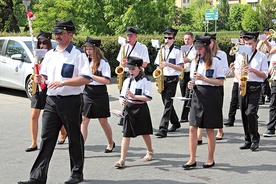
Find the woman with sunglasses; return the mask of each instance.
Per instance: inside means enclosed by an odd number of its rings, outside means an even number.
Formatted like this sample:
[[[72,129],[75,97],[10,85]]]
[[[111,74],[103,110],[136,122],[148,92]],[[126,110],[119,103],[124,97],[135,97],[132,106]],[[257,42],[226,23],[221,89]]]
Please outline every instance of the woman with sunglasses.
[[[161,93],[162,100],[164,105],[164,109],[163,113],[159,127],[159,131],[155,135],[158,137],[162,138],[167,136],[167,132],[173,132],[181,126],[173,105],[173,101],[172,97],[174,97],[176,93],[177,84],[179,80],[179,76],[182,70],[184,63],[182,59],[182,55],[179,47],[176,47],[174,44],[175,40],[178,30],[172,28],[168,26],[164,32],[165,46],[160,49],[156,58],[155,63],[158,67],[158,68],[163,67],[164,83],[164,89]],[[160,51],[162,51],[162,58],[163,62],[160,62]],[[169,120],[172,124],[172,126],[168,131]]]
[[[110,117],[109,99],[106,85],[110,83],[111,75],[110,66],[108,62],[105,58],[103,53],[100,48],[99,48],[101,44],[101,40],[89,37],[86,37],[86,43],[82,46],[84,46],[84,50],[88,57],[92,71],[93,81],[86,85],[83,94],[83,107],[82,118],[81,131],[85,142],[87,138],[88,132],[88,125],[91,119],[95,119],[97,118],[106,136],[108,142],[107,146],[103,153],[111,153],[115,147],[115,142],[113,141],[112,130],[110,125],[108,122],[108,117]]]
[[[29,147],[24,150],[28,152],[34,151],[38,149],[37,145],[38,127],[38,121],[40,114],[41,110],[45,108],[44,107],[46,102],[46,96],[47,88],[44,89],[40,91],[37,85],[37,90],[35,94],[32,95],[31,102],[31,112],[30,127],[32,143]],[[40,31],[37,37],[37,42],[36,49],[45,49],[49,50],[52,49],[51,37],[51,33],[49,32],[44,32],[40,30]],[[64,143],[66,136],[66,131],[64,127],[62,127],[60,133],[60,137],[58,143],[59,144]],[[39,68],[40,68],[43,58],[39,60]]]

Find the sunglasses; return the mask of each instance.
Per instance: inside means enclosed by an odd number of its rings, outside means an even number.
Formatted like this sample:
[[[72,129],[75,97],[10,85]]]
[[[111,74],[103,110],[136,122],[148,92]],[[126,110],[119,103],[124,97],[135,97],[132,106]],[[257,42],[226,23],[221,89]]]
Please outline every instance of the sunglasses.
[[[164,37],[164,39],[167,39],[172,40],[174,38],[172,37]]]
[[[43,42],[39,41],[38,40],[38,45],[42,44],[45,45],[49,42],[46,41],[41,41]]]

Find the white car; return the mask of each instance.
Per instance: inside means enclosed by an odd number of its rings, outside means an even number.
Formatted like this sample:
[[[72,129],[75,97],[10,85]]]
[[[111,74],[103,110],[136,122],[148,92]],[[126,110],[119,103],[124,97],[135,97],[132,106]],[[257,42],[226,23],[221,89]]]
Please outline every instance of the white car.
[[[0,87],[4,87],[26,91],[28,98],[31,98],[32,94],[31,93],[30,77],[33,73],[34,61],[35,59],[32,53],[32,41],[31,37],[0,37]],[[53,47],[56,47],[56,42],[52,40]],[[36,47],[36,38],[34,38],[35,42]]]

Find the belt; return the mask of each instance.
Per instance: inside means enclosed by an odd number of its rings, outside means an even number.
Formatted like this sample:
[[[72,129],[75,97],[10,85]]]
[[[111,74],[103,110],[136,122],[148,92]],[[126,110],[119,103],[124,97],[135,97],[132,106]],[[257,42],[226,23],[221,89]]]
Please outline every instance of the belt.
[[[66,98],[75,97],[79,97],[80,95],[81,94],[77,95],[70,95],[64,96],[60,95],[50,96],[48,97],[61,98]]]
[[[133,104],[145,104],[147,102],[141,101],[133,101],[129,100],[127,101]]]

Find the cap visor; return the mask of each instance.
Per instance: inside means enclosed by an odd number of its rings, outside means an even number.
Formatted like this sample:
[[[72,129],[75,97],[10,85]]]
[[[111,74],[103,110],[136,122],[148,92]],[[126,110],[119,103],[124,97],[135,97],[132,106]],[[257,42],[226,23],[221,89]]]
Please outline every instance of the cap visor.
[[[60,33],[64,30],[62,29],[56,29],[56,28],[51,32],[54,33]]]
[[[134,68],[135,66],[136,65],[131,65],[127,64],[126,67],[129,68]]]
[[[87,42],[82,46],[94,46],[94,45],[88,42]]]

